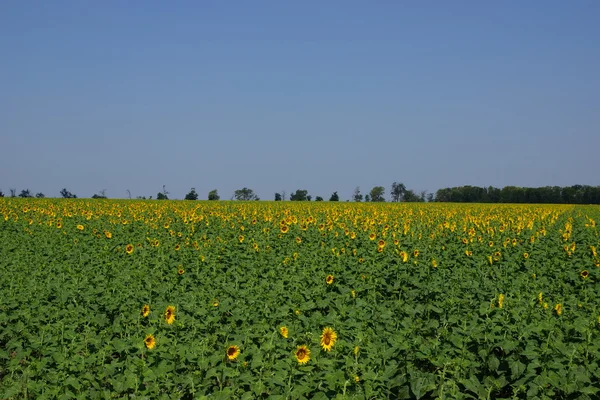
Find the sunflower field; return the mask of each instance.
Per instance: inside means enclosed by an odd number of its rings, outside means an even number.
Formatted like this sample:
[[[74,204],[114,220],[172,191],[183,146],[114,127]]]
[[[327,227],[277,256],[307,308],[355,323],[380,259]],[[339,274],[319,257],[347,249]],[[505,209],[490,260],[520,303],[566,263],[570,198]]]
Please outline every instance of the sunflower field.
[[[0,399],[132,398],[151,399],[329,399],[421,399],[491,399],[495,398],[592,399],[600,396],[600,240],[596,223],[600,218],[600,207],[561,205],[504,205],[269,202],[219,202],[1,198],[0,207]]]

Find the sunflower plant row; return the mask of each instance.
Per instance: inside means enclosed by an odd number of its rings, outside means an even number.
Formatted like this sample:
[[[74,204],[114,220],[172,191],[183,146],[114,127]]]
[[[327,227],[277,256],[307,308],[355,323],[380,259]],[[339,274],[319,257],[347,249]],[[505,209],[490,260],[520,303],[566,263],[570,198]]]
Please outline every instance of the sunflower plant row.
[[[597,398],[600,390],[600,267],[599,206],[242,202],[203,202],[1,198],[0,209],[0,398],[130,398],[315,399],[447,398],[466,399],[493,398]]]

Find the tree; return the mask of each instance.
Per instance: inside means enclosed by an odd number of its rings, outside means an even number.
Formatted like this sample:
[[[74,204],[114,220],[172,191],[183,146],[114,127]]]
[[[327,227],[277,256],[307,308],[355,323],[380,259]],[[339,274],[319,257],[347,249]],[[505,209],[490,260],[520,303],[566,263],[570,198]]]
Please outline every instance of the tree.
[[[281,194],[282,198],[282,201],[286,201],[286,192],[284,189]]]
[[[16,197],[16,189],[14,188],[9,189],[10,191],[10,197],[14,197],[12,198]]]
[[[260,200],[258,196],[252,191],[254,190],[244,187],[243,189],[237,190],[235,191],[234,196],[236,200],[245,201]]]
[[[385,188],[381,186],[375,186],[370,192],[370,197],[372,202],[385,202],[384,194],[385,192]]]
[[[106,193],[106,189],[103,189],[98,192],[98,193],[93,195],[92,198],[95,199],[105,199],[108,197],[104,194]]]
[[[434,200],[434,194],[432,193],[428,193],[426,197],[428,203],[429,202],[433,202]]]
[[[188,200],[198,200],[198,195],[196,191],[195,192],[195,188],[191,188],[190,192],[186,194],[185,198],[183,199]]]
[[[330,201],[339,201],[339,196],[336,190],[331,196],[329,200]]]
[[[1,189],[0,190],[0,197],[5,197],[5,196]]]
[[[38,192],[35,196],[37,198],[45,198],[45,196],[42,192]]]
[[[307,195],[307,201],[311,201],[312,200],[312,196],[311,195]]]
[[[320,196],[316,196],[315,202],[316,201],[323,201],[323,198]]]
[[[158,193],[156,199],[159,200],[169,200],[168,196],[169,192],[167,192],[166,187],[166,185],[163,185],[163,191]]]
[[[220,199],[220,195],[219,197],[217,189],[213,189],[215,190],[210,191],[208,195],[208,200],[213,201],[221,200]]]
[[[393,202],[397,202],[402,201],[407,190],[405,185],[401,183],[394,182],[392,185],[391,193],[391,201]]]
[[[308,190],[303,190],[297,189],[296,192],[291,194],[290,199],[292,201],[307,201]]]
[[[20,194],[19,193],[19,197],[24,198],[29,198],[34,197],[31,194],[29,189],[25,189],[27,190],[22,190]]]
[[[366,194],[365,197],[365,202],[370,202],[371,200],[371,198],[369,194]]]
[[[278,201],[282,201],[282,197],[280,193],[275,193],[275,199],[273,200]]]
[[[60,192],[61,196],[64,198],[77,198],[77,196],[69,191],[65,188],[63,188]]]
[[[360,192],[360,188],[357,186],[354,191],[353,196],[353,200],[356,202],[362,202],[363,198],[363,196]]]
[[[420,202],[425,200],[418,195],[412,190],[406,190],[403,195],[403,200],[406,202]]]

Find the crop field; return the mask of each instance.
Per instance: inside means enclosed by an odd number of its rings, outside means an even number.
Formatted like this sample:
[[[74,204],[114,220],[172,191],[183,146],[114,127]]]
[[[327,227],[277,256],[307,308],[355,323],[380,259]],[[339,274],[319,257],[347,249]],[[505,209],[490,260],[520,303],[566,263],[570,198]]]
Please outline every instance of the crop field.
[[[0,399],[89,398],[192,399],[198,398],[347,399],[422,398],[459,399],[528,398],[555,399],[598,398],[600,387],[600,240],[596,221],[600,221],[600,207],[560,205],[491,205],[301,202],[219,202],[1,198],[0,207]]]

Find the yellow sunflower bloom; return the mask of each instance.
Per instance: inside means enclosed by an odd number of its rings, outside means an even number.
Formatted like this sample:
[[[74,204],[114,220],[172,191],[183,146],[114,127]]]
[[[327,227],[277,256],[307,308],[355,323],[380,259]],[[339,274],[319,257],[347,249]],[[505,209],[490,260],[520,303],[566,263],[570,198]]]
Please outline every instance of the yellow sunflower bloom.
[[[155,347],[156,343],[155,337],[151,334],[148,334],[145,339],[144,342],[146,347],[150,350],[151,350]]]
[[[235,345],[231,345],[233,346],[229,346],[226,353],[227,355],[228,360],[232,361],[236,359],[239,355],[240,354],[240,350],[239,346]]]
[[[320,344],[322,348],[326,351],[330,351],[331,349],[334,345],[337,339],[337,335],[336,333],[332,328],[326,327],[325,329],[324,327],[320,340]]]
[[[169,325],[173,323],[175,319],[175,307],[170,305],[169,305],[166,310],[164,315],[166,321]]]
[[[305,364],[309,362],[310,358],[310,350],[307,346],[303,345],[302,346],[298,346],[296,351],[295,352],[295,356],[299,364]]]

